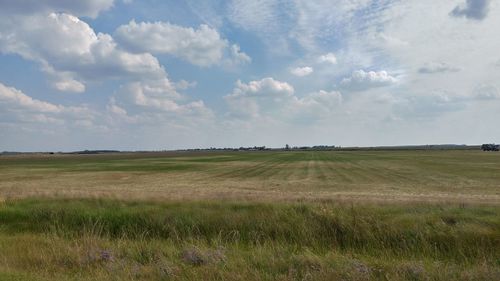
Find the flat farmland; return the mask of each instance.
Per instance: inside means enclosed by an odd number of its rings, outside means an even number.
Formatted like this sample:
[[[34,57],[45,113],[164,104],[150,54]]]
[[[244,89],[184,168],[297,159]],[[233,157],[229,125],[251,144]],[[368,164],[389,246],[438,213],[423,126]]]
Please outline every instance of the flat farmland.
[[[500,154],[475,151],[378,151],[374,152],[354,151],[319,151],[267,152],[183,152],[103,155],[56,155],[0,157],[0,196],[4,198],[22,198],[36,196],[79,197],[108,197],[120,199],[216,200],[225,199],[266,201],[313,200],[413,201],[495,203],[500,203]]]
[[[298,151],[126,153],[101,155],[33,154],[0,157],[0,280],[302,280],[500,280],[500,154],[475,151]]]

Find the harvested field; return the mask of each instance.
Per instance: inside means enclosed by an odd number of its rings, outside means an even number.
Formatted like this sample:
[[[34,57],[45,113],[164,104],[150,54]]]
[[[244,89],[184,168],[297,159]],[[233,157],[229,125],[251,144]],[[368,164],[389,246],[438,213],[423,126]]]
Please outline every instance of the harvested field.
[[[473,151],[414,151],[340,152],[334,151],[310,152],[282,152],[178,153],[59,156],[41,157],[0,157],[0,196],[6,198],[21,198],[37,196],[52,197],[106,197],[123,199],[194,200],[216,200],[223,199],[268,201],[327,200],[344,200],[442,202],[500,203],[500,158],[498,154]]]

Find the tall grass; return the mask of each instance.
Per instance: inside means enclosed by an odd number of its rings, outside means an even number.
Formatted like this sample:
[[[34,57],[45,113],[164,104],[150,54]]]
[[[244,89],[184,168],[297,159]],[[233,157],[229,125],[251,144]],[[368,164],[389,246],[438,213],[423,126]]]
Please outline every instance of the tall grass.
[[[248,203],[146,203],[101,200],[46,200],[7,201],[0,210],[0,230],[7,233],[54,233],[67,237],[77,236],[89,229],[99,229],[100,236],[112,239],[121,238],[166,239],[179,242],[193,240],[201,240],[207,243],[235,243],[251,246],[271,242],[324,250],[332,249],[377,255],[381,253],[405,257],[425,256],[440,259],[450,259],[461,262],[478,259],[499,258],[500,240],[500,207],[473,207],[465,208],[457,206],[356,206],[328,204],[270,204]]]
[[[283,204],[206,202],[162,203],[103,200],[26,199],[19,201],[7,201],[0,206],[0,269],[2,279],[36,280],[32,276],[44,276],[49,279],[57,279],[94,280],[136,280],[140,279],[149,280],[229,280],[363,280],[367,279],[388,280],[446,280],[450,278],[458,280],[490,280],[500,274],[500,207],[480,207],[425,205],[345,205],[321,203]]]

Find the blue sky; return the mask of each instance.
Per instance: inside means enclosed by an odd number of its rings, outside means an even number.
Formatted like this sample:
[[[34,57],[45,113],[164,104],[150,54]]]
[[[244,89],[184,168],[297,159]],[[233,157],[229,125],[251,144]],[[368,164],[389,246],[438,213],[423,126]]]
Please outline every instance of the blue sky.
[[[85,149],[120,149],[125,150],[252,146],[317,145],[321,144],[352,146],[447,143],[467,143],[500,142],[500,128],[494,124],[500,116],[500,38],[496,27],[500,26],[500,6],[497,1],[483,0],[311,0],[241,0],[219,1],[99,0],[79,1],[29,0],[18,1],[0,0],[0,151],[63,151]]]

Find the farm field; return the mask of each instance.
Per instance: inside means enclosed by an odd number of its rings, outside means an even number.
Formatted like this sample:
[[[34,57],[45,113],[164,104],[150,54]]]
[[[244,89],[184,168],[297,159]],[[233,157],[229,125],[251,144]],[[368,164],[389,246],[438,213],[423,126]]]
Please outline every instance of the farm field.
[[[242,200],[259,201],[342,200],[436,202],[500,203],[500,154],[476,151],[308,151],[266,151],[256,152],[179,152],[102,155],[53,155],[0,157],[0,194],[1,198],[60,197],[168,200]]]
[[[500,154],[475,151],[275,151],[253,152],[179,152],[96,155],[26,155],[0,157],[0,280],[500,280]]]

